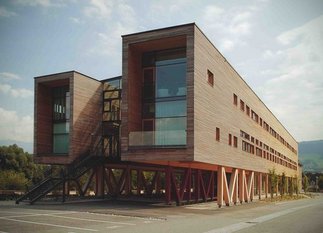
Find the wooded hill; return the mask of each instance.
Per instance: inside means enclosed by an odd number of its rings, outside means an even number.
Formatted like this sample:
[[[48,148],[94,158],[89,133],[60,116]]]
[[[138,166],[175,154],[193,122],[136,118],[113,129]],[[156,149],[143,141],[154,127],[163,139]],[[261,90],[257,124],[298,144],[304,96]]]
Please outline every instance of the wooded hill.
[[[300,142],[299,145],[299,159],[300,161],[303,165],[303,171],[323,173],[323,140],[319,140],[315,141],[308,141]]]

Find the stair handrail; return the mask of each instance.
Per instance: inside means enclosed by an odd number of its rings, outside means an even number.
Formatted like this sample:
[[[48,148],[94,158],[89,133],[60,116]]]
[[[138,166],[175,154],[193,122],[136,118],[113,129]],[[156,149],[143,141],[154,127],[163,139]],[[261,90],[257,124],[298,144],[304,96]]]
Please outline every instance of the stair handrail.
[[[20,197],[16,200],[16,204],[20,204],[18,203],[26,199],[41,186],[46,183],[50,181],[50,180],[54,178],[50,177],[47,177],[47,178],[33,186],[31,189],[22,196]]]

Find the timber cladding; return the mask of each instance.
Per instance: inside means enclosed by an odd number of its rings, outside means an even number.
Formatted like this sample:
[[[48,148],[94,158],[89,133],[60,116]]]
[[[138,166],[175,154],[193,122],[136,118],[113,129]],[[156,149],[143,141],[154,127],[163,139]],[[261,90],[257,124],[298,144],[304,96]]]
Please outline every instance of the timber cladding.
[[[71,139],[70,148],[70,155],[73,161],[77,157],[85,154],[89,154],[92,148],[100,138],[102,131],[101,127],[102,117],[102,84],[98,81],[87,77],[79,73],[74,73],[73,80],[73,88],[71,92],[71,122],[70,141]]]
[[[34,146],[35,161],[39,163],[60,164],[66,164],[70,163],[78,157],[85,154],[89,154],[92,148],[100,139],[102,131],[101,129],[102,115],[102,83],[89,77],[74,71],[35,78],[35,123],[34,127],[35,147]],[[69,142],[69,153],[65,155],[54,155],[53,152],[52,119],[53,115],[52,92],[52,88],[67,85],[69,86],[71,100],[70,105],[71,113],[70,117]]]
[[[246,107],[247,104],[251,115],[251,110],[257,113],[260,122],[260,117],[267,123],[294,148],[298,150],[298,144],[258,97],[199,29],[195,26],[194,53],[194,160],[238,168],[262,172],[268,172],[268,169],[275,168],[278,173],[284,172],[288,175],[293,175],[297,174],[296,170],[291,169],[263,158],[242,150],[242,142],[243,138],[239,135],[241,130],[254,137],[254,139],[262,142],[296,162],[298,162],[298,155],[294,153],[257,123],[247,114]],[[238,144],[237,148],[229,144],[229,134],[238,138]],[[212,72],[214,76],[214,86],[209,85],[208,80],[208,71]],[[238,101],[237,106],[233,104],[233,94],[237,95]],[[219,142],[216,139],[216,128],[219,128],[220,134]],[[240,108],[240,99],[244,104],[244,112]]]
[[[193,135],[193,103],[193,63],[194,56],[193,45],[194,35],[193,37],[194,25],[189,24],[178,27],[174,27],[163,30],[159,30],[123,36],[122,85],[122,96],[121,115],[122,119],[121,132],[121,160],[138,161],[166,160],[171,161],[193,161]],[[150,51],[154,51],[173,48],[186,47],[187,55],[187,144],[185,148],[161,148],[163,149],[154,148],[136,149],[128,147],[129,141],[129,133],[133,131],[142,131],[141,102],[142,68],[141,61],[141,57],[144,52]]]
[[[64,73],[56,74],[45,76],[37,77],[35,78],[34,113],[34,158],[35,162],[40,163],[62,164],[67,163],[68,157],[64,156],[58,156],[52,157],[53,153],[53,125],[52,127],[53,119],[53,106],[52,89],[59,86],[71,86],[71,78],[73,74],[70,72],[66,72]]]
[[[297,175],[297,171],[263,157],[262,153],[264,144],[275,151],[269,153],[278,158],[278,153],[285,156],[284,161],[290,159],[295,162],[297,167],[298,157],[297,153],[298,145],[296,141],[220,53],[194,23],[176,27],[168,28],[123,36],[123,69],[122,74],[123,78],[122,104],[121,153],[122,160],[143,161],[193,161],[249,170],[267,173],[269,169],[275,168],[278,173],[284,172],[290,176]],[[141,129],[140,115],[141,103],[140,97],[141,69],[141,56],[143,52],[177,47],[185,45],[187,53],[187,146],[183,149],[152,149],[128,148],[129,132]],[[242,150],[242,140],[246,140],[241,137],[241,130],[253,137],[254,152],[250,153]],[[294,153],[283,143],[263,128],[265,122],[296,151]],[[256,146],[262,149],[261,156],[256,156]],[[213,76],[213,86],[208,83],[209,75]],[[233,94],[237,95],[237,105],[233,104]],[[237,147],[233,146],[233,140],[237,138]],[[251,118],[257,113],[257,122]],[[240,100],[243,105],[243,112],[240,108]],[[215,136],[218,127],[219,139]],[[231,137],[231,145],[229,145],[229,133]],[[263,143],[261,147],[258,143]]]

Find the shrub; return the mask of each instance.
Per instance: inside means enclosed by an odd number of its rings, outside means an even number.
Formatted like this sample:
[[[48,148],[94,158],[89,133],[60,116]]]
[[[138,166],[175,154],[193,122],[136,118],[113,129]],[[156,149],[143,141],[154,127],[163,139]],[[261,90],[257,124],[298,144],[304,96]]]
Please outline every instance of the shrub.
[[[26,185],[28,185],[28,181],[25,176],[24,173],[20,172],[16,172],[11,170],[6,170],[4,171],[0,171],[0,189],[5,190],[25,190]]]
[[[273,198],[273,194],[275,189],[276,189],[278,180],[278,177],[276,173],[274,167],[271,171],[269,168],[269,173],[270,189],[271,199]]]

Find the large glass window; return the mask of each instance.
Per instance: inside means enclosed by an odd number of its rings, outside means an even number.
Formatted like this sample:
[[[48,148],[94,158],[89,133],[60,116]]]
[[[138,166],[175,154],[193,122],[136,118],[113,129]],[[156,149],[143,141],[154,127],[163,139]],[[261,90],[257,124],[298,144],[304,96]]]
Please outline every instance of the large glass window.
[[[185,48],[175,49],[145,53],[142,60],[143,68],[142,105],[142,114],[143,118],[142,127],[142,140],[142,145],[155,145],[159,146],[180,145],[186,145],[186,118],[187,114],[186,91],[186,52]],[[136,136],[136,134],[132,134],[133,138],[140,141],[140,137]]]
[[[162,118],[156,119],[155,141],[156,146],[157,145],[185,145],[186,143],[186,117],[178,117],[174,118]]]
[[[67,154],[69,149],[69,130],[70,108],[70,95],[69,88],[66,86],[53,89],[53,154]]]
[[[186,58],[179,58],[181,59],[168,60],[164,61],[160,61],[156,63],[156,98],[172,97],[177,96],[186,96]]]
[[[53,126],[53,152],[56,154],[61,154],[68,153],[69,145],[69,122],[64,122],[62,123],[54,123]]]
[[[170,101],[156,102],[156,118],[165,117],[171,117],[186,116],[186,100],[180,100],[176,101]]]
[[[53,93],[53,104],[54,102],[53,111],[53,120],[56,121],[65,121],[69,119],[70,117],[70,94],[68,90],[68,87],[61,87],[57,88],[54,88]]]

